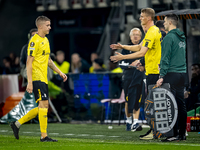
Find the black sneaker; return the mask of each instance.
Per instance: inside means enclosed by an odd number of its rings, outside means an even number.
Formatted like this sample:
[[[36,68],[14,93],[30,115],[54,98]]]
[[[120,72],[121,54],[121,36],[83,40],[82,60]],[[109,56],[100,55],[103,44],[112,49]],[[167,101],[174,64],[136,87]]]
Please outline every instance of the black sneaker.
[[[140,126],[140,124],[138,123],[134,124],[132,124],[131,129],[132,132],[136,131]]]
[[[131,124],[127,123],[126,124],[126,131],[131,131]]]
[[[146,134],[138,136],[141,138],[142,138],[150,134],[152,130],[150,130],[152,129],[148,130]]]
[[[165,139],[160,141],[163,142],[169,142],[176,141],[180,140],[176,137],[168,137]]]
[[[45,138],[39,140],[42,142],[58,142],[58,140],[52,139],[50,137],[46,136]]]
[[[19,135],[18,132],[19,134],[19,129],[15,124],[15,122],[11,122],[10,125],[13,131],[14,135],[16,139],[19,139]]]
[[[143,129],[142,126],[140,126],[135,130],[137,131],[141,131]]]

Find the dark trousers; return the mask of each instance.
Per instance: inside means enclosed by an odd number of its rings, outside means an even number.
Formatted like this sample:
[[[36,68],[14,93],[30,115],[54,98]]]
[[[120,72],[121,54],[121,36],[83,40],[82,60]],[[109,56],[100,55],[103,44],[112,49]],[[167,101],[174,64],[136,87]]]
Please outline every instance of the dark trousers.
[[[167,73],[164,79],[164,83],[169,83],[171,91],[175,98],[177,103],[178,109],[178,120],[175,125],[174,128],[174,136],[181,135],[185,135],[186,129],[187,114],[186,107],[184,99],[184,89],[185,73]],[[178,134],[178,130],[179,128],[179,132]]]

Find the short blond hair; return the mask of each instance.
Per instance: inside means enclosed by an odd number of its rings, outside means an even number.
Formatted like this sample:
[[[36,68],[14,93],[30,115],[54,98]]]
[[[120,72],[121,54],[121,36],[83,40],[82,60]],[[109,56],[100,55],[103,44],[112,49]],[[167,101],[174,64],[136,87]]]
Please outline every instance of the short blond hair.
[[[130,32],[129,36],[131,36],[133,31],[139,31],[140,33],[141,38],[142,37],[142,33],[140,29],[138,28],[133,28]]]
[[[154,9],[150,8],[145,8],[141,10],[141,13],[145,13],[146,15],[151,17],[152,21],[154,21],[155,17],[155,13]]]
[[[51,20],[47,17],[45,16],[41,16],[37,17],[37,18],[35,22],[37,27],[41,24],[41,22],[49,21]]]

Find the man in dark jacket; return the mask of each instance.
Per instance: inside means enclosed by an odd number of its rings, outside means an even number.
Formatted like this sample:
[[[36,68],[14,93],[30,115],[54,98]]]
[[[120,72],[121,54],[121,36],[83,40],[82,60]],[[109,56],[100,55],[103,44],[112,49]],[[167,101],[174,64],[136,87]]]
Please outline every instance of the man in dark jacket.
[[[22,48],[20,56],[20,67],[22,67],[26,66],[27,54],[28,43],[26,44],[22,47]],[[30,30],[28,34],[28,42],[32,36],[35,35],[36,32],[37,34],[37,30],[38,29],[34,28]]]
[[[26,68],[27,54],[28,44],[29,43],[25,44],[22,48],[20,55],[20,67],[21,69],[20,74],[22,75],[23,79],[22,83],[22,87],[25,87],[27,84],[27,77]],[[33,35],[34,35],[38,32],[37,28],[34,28],[30,30],[28,34],[28,43],[29,41]]]
[[[169,31],[168,33],[163,40],[161,44],[162,50],[160,66],[160,74],[159,79],[157,82],[157,86],[160,86],[163,82],[165,83],[169,83],[171,91],[175,97],[178,107],[178,121],[177,121],[175,126],[174,127],[174,136],[172,137],[168,137],[164,140],[161,141],[166,142],[168,142],[178,140],[186,140],[185,134],[186,130],[186,125],[187,115],[186,108],[184,100],[184,84],[186,72],[186,55],[185,57],[186,49],[186,45],[185,38],[186,40],[184,33],[182,32],[176,27],[178,23],[178,17],[174,14],[170,14],[165,17],[164,22],[165,30]],[[178,129],[178,125],[180,126]]]
[[[134,59],[125,59],[121,61],[120,62],[120,66],[123,70],[123,74],[122,78],[123,84],[123,88],[124,90],[126,103],[125,104],[125,112],[127,120],[126,121],[126,130],[129,131],[133,131],[133,132],[137,130],[137,131],[142,129],[143,128],[139,125],[138,120],[140,111],[140,107],[139,102],[141,97],[143,81],[144,74],[145,73],[141,72],[135,68],[130,68],[129,65],[130,65],[136,60]],[[140,42],[142,35],[142,33],[139,28],[133,28],[130,32],[130,37],[131,41],[130,45],[140,44],[138,43]],[[132,51],[128,51],[123,49],[122,52],[123,55],[125,55],[133,53]],[[132,122],[132,113],[133,115],[133,125]],[[132,128],[131,126],[132,124]]]

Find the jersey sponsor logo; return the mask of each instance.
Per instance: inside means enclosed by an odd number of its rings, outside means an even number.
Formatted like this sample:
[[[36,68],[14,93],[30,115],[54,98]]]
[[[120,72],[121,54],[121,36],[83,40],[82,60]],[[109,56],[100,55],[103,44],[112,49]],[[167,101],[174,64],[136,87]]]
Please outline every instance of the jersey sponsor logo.
[[[32,47],[36,44],[33,42],[32,42],[30,43],[30,47]]]
[[[29,48],[29,50],[35,50],[35,48]]]
[[[145,47],[148,47],[149,42],[146,42],[145,45]]]
[[[45,55],[45,51],[44,49],[42,55]]]
[[[32,56],[33,50],[30,51],[30,56]]]
[[[145,39],[146,42],[151,42],[151,40],[149,39]]]

